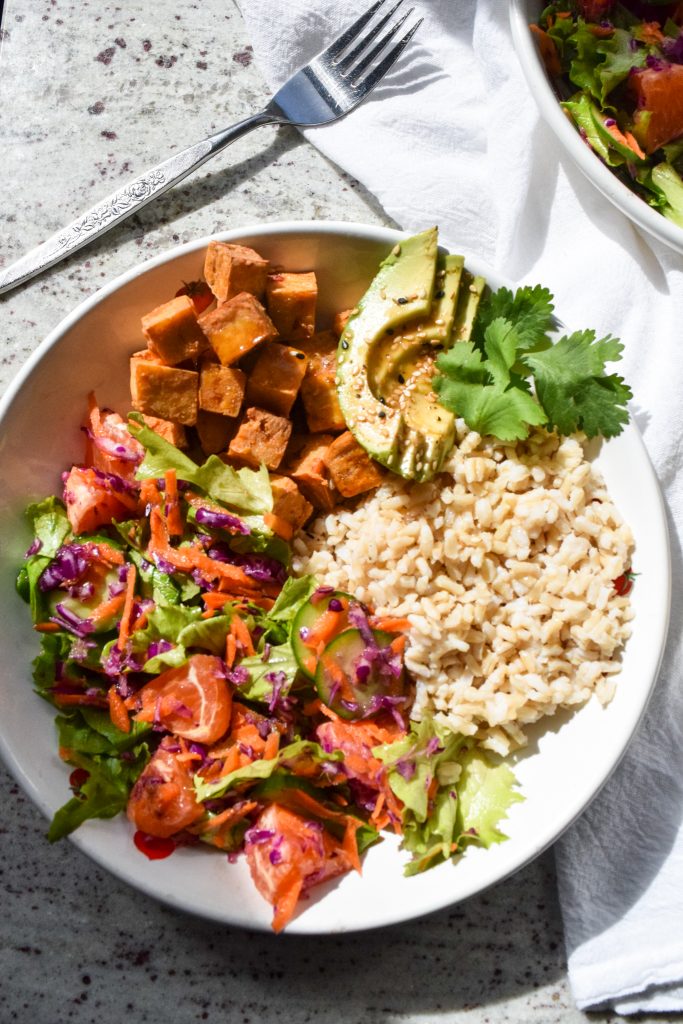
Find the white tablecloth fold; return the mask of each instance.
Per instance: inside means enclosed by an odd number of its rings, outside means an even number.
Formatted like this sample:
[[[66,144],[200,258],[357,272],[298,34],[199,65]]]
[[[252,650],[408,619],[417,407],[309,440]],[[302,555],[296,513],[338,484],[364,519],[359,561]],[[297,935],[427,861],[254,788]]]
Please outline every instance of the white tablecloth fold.
[[[683,258],[643,236],[590,185],[568,159],[541,120],[516,62],[504,0],[417,0],[426,22],[384,86],[348,119],[305,135],[328,157],[363,183],[400,227],[415,231],[437,222],[444,242],[477,256],[518,282],[543,283],[554,292],[559,316],[564,322],[619,336],[625,344],[623,372],[635,390],[634,409],[648,411],[637,418],[667,500],[672,536],[674,584],[671,630],[660,679],[644,721],[622,764],[590,808],[555,846],[572,990],[579,1008],[610,1006],[622,1013],[683,1010],[683,652],[678,624],[682,621],[683,435],[680,427],[683,407]],[[270,86],[276,88],[367,6],[366,0],[240,0],[258,64]]]

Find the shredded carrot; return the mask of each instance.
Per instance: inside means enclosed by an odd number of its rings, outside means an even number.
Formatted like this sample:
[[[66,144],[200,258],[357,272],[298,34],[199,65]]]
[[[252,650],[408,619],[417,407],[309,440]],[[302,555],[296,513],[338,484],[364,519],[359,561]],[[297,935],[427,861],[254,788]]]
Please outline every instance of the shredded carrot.
[[[408,618],[400,618],[388,616],[373,616],[370,620],[371,628],[386,632],[404,632],[410,629],[411,624]]]
[[[207,591],[202,596],[206,607],[212,609],[219,610],[232,600],[232,596],[230,594],[216,591]]]
[[[124,557],[122,552],[104,541],[98,541],[95,546],[99,559],[104,562],[111,565],[124,565]]]
[[[363,823],[361,820],[349,816],[347,819],[342,843],[342,847],[348,858],[352,867],[360,874],[362,871],[356,837],[356,833]]]
[[[207,822],[195,827],[192,831],[204,832],[217,830],[222,827],[230,827],[245,817],[258,806],[257,801],[247,801],[243,804],[236,807],[230,807],[216,815]]]
[[[212,559],[196,546],[192,545],[175,548],[170,545],[166,524],[159,508],[155,506],[150,511],[150,539],[148,550],[151,556],[156,554],[175,567],[188,572],[195,568],[209,577],[228,580],[230,589],[234,592],[249,596],[276,596],[279,592],[280,586],[263,582],[257,582],[247,575],[240,567]]]
[[[278,730],[273,730],[267,735],[263,753],[263,760],[270,760],[275,758],[278,752],[280,743],[280,734]]]
[[[380,819],[380,816],[386,800],[386,795],[382,792],[380,792],[377,798],[370,820],[371,823],[377,826]]]
[[[610,135],[615,139],[615,141],[631,150],[635,155],[641,159],[645,159],[645,155],[632,133],[628,131],[622,132],[616,124],[609,126],[605,126]]]
[[[117,646],[120,651],[124,648],[130,634],[131,619],[134,605],[134,595],[136,580],[136,566],[131,562],[128,567],[124,605],[119,625],[119,633],[117,642]]]
[[[397,654],[402,655],[405,649],[406,645],[406,639],[405,635],[401,634],[394,638],[391,643],[390,647],[393,652]]]
[[[145,627],[148,620],[147,611],[142,611],[134,621],[130,629],[131,636],[136,631]]]
[[[537,40],[540,54],[548,74],[554,77],[559,77],[562,70],[560,59],[555,43],[551,36],[537,25],[531,24],[530,28]]]
[[[170,469],[165,471],[164,475],[166,502],[166,513],[168,533],[172,537],[180,537],[183,533],[183,524],[179,501],[177,481],[177,477],[175,469]]]
[[[326,646],[337,633],[341,632],[346,623],[346,616],[338,611],[333,611],[328,608],[317,620],[310,630],[305,640],[303,640],[304,645],[318,651],[320,645]]]
[[[228,669],[232,668],[234,664],[237,651],[237,644],[236,639],[233,633],[229,632],[226,638],[226,648],[225,659]]]
[[[123,700],[116,690],[116,686],[112,684],[107,693],[107,697],[109,708],[110,717],[112,722],[116,728],[125,733],[129,733],[131,727],[128,712]]]
[[[240,767],[242,758],[237,744],[233,744],[228,751],[225,757],[223,765],[220,772],[220,777],[225,777]]]
[[[49,621],[34,624],[33,629],[36,631],[43,633],[54,633],[60,631],[61,627],[56,623]]]
[[[253,643],[248,628],[242,619],[235,613],[230,621],[230,631],[235,637],[237,643],[241,645],[244,652],[247,656],[251,656],[255,653]]]
[[[148,505],[153,506],[158,506],[161,502],[161,495],[157,486],[156,479],[149,478],[142,481],[140,487],[140,502],[143,507]]]
[[[215,609],[208,608],[210,609],[206,609],[201,613],[200,618],[204,620],[214,617],[216,613]]]
[[[122,592],[103,602],[92,610],[88,618],[97,623],[102,621],[116,614],[123,606],[125,602],[125,591]]]

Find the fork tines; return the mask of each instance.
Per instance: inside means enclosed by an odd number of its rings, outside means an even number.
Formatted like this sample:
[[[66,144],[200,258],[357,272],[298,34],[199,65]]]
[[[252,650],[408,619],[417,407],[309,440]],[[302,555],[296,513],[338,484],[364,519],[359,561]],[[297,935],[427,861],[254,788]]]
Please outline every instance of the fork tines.
[[[379,63],[375,63],[397,35],[415,8],[410,8],[381,36],[381,31],[391,20],[404,0],[399,0],[363,34],[365,29],[384,5],[387,0],[378,0],[326,49],[318,58],[333,67],[336,74],[342,76],[352,88],[358,88],[365,92],[369,91],[387,72],[396,61],[424,19],[419,18],[385,55]]]

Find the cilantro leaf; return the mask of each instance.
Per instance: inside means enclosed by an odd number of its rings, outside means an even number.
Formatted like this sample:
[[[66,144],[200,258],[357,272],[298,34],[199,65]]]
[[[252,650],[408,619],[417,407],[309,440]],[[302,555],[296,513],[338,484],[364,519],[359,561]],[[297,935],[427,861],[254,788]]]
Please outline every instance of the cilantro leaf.
[[[605,363],[619,359],[623,347],[619,341],[608,336],[596,342],[595,331],[587,330],[562,337],[552,348],[542,352],[525,355],[524,360],[533,373],[538,397],[547,414],[549,426],[566,435],[582,429],[589,438],[601,434],[606,437],[617,436],[628,421],[627,402],[632,396],[631,390],[618,375],[604,375]]]
[[[516,332],[518,352],[536,351],[547,348],[551,343],[547,335],[555,328],[554,307],[550,290],[539,285],[520,287],[514,294],[508,289],[504,287],[492,293],[482,302],[473,333],[475,344],[483,351],[486,347],[484,338],[489,327],[496,319],[501,318],[513,324]]]
[[[485,352],[488,358],[484,359],[473,343],[458,342],[449,351],[437,357],[437,366],[443,375],[436,376],[433,386],[443,406],[464,419],[469,427],[483,435],[493,435],[506,442],[527,438],[530,426],[546,423],[547,417],[532,395],[511,376],[511,370],[517,361],[518,349],[518,336],[513,324],[498,317],[488,325],[484,335]]]

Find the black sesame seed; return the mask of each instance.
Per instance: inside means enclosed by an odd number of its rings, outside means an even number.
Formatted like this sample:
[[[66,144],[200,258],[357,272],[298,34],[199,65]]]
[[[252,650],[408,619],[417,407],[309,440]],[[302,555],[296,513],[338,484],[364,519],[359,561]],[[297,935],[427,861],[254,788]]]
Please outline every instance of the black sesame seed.
[[[386,334],[391,335],[395,334],[394,333],[394,329],[392,328],[387,328],[386,333]]]
[[[401,385],[405,383],[405,379],[403,375],[399,373],[397,376],[398,381]]]
[[[396,299],[397,303],[403,305],[403,304],[407,304],[409,300],[404,297],[400,297]]]
[[[347,350],[349,347],[349,343],[346,341],[342,341],[341,343],[341,347],[343,350]]]
[[[439,299],[443,298],[445,294],[444,290],[440,290],[435,293],[435,298]]]
[[[383,409],[378,412],[378,416],[381,420],[382,419],[386,418],[386,414]]]
[[[302,352],[295,352],[295,357],[300,360],[302,360],[306,358],[304,353]]]

